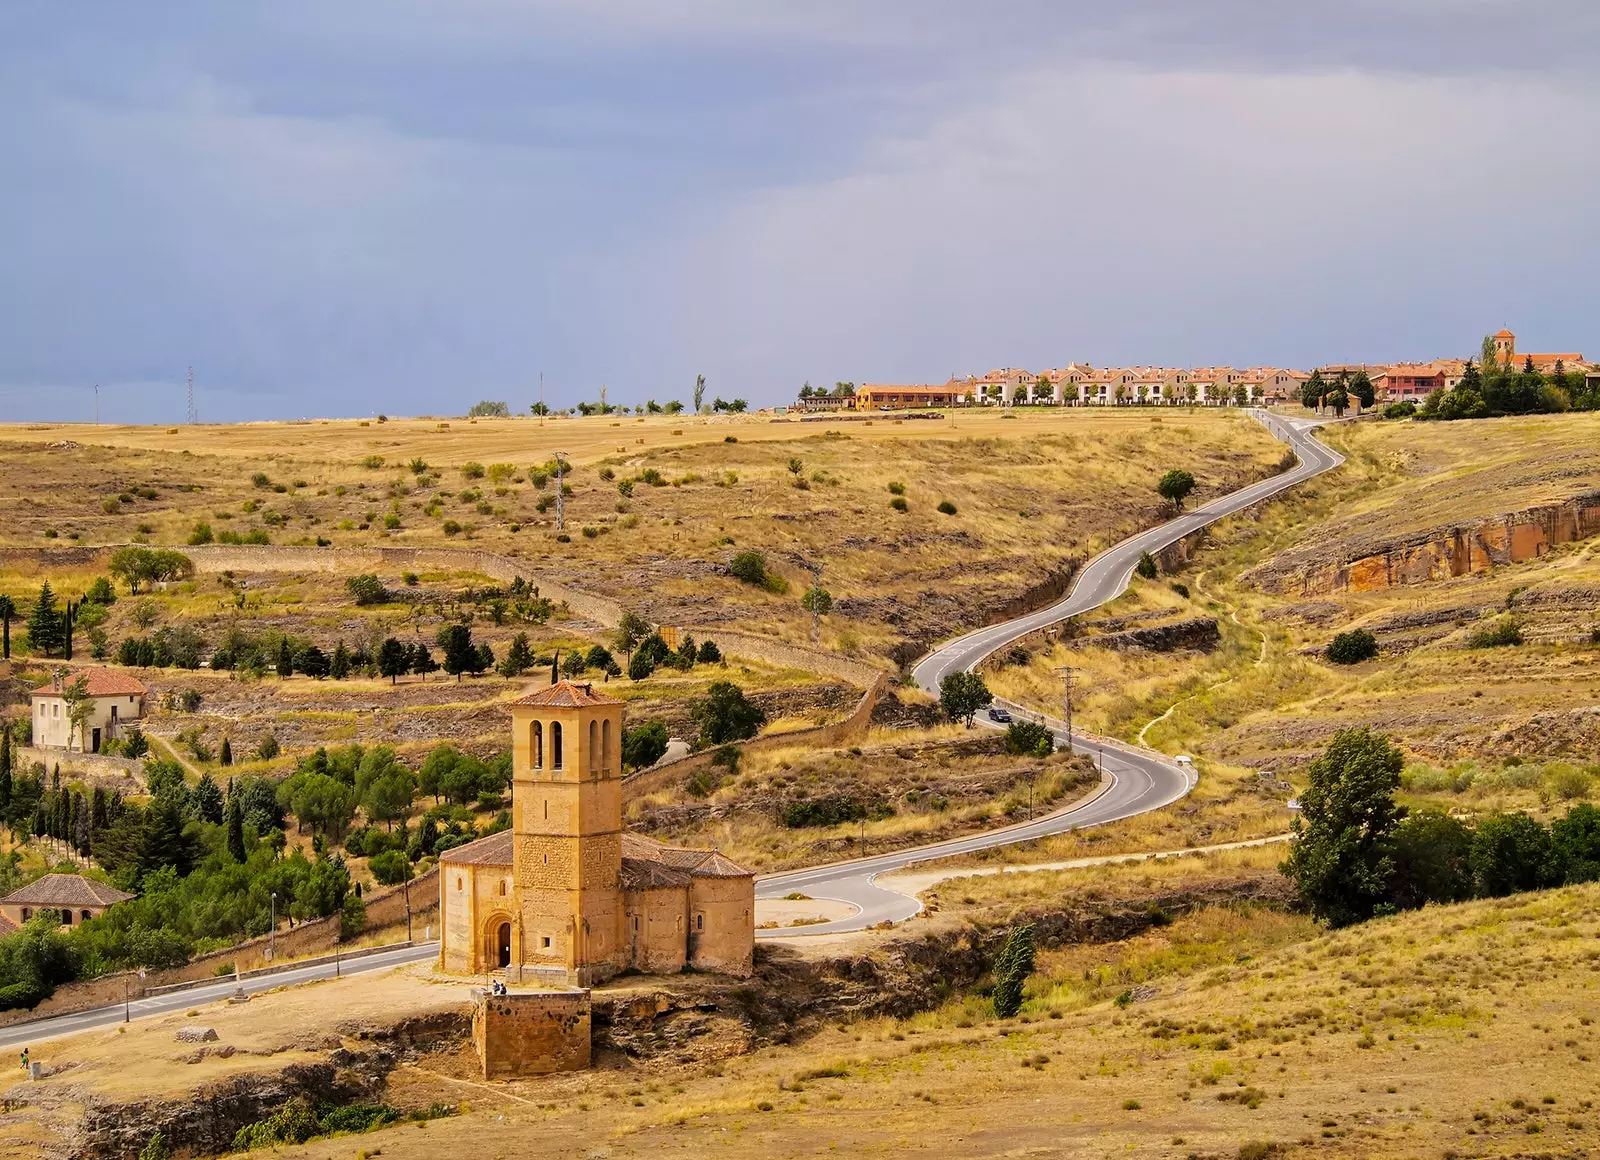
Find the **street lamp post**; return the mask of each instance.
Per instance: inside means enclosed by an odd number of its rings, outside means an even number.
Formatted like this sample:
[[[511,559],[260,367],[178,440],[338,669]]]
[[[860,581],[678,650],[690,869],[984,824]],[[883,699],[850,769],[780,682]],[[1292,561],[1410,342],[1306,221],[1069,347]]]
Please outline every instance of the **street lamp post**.
[[[404,893],[406,908],[407,930],[407,939],[408,943],[414,941],[412,926],[412,915],[411,906],[409,898],[409,878],[404,882]]]
[[[275,891],[270,893],[269,945],[267,956],[268,962],[275,962],[275,940],[276,922],[275,911],[276,895]]]
[[[340,949],[341,937],[340,933],[335,933],[333,941],[334,949],[336,972],[336,978],[341,977]]]

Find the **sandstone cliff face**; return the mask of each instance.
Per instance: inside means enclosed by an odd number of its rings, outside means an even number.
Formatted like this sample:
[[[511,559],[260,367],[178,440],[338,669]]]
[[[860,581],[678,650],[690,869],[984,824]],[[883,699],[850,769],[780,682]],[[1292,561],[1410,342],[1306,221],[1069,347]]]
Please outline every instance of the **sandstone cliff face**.
[[[1556,545],[1578,541],[1600,533],[1600,490],[1576,495],[1564,501],[1403,536],[1333,545],[1315,544],[1289,551],[1245,575],[1267,592],[1313,595],[1337,591],[1372,591],[1454,577],[1545,555]]]
[[[1212,617],[1200,617],[1159,625],[1133,629],[1084,638],[1087,643],[1120,652],[1138,651],[1167,652],[1182,650],[1210,651],[1219,645],[1220,637],[1218,621]]]

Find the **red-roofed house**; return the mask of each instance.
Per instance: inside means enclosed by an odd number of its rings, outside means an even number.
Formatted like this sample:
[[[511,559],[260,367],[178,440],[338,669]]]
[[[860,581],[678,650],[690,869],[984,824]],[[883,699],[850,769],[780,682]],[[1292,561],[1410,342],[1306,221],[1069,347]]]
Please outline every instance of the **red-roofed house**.
[[[88,668],[59,674],[31,693],[32,736],[34,746],[98,753],[103,742],[117,736],[121,726],[142,717],[147,688],[127,673],[104,668]],[[81,729],[74,726],[69,716],[69,705],[64,693],[81,680],[92,707]]]

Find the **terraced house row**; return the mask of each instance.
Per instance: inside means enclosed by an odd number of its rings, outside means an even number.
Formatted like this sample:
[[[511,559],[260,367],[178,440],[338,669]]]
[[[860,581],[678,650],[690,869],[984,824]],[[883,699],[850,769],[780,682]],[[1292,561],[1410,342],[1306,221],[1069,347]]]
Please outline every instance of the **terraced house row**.
[[[1214,367],[1181,368],[1148,366],[1101,368],[1071,362],[1064,367],[1037,372],[1014,368],[995,369],[982,376],[954,377],[944,384],[841,384],[834,392],[804,390],[798,403],[806,411],[909,409],[968,406],[1054,405],[1059,406],[1120,405],[1273,405],[1297,400],[1310,373],[1291,369]],[[1435,390],[1454,388],[1468,365],[1465,359],[1442,358],[1427,362],[1332,364],[1317,368],[1330,384],[1343,376],[1367,375],[1379,400],[1421,400]],[[1530,363],[1542,375],[1565,374],[1600,375],[1600,364],[1590,364],[1580,352],[1518,353],[1514,334],[1505,328],[1491,337],[1497,360],[1514,369]]]

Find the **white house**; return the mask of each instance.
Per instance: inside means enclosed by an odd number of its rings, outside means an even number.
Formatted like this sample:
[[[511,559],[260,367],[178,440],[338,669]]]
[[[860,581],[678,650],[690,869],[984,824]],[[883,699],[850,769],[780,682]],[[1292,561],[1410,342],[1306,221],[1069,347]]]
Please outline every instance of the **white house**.
[[[142,718],[147,688],[130,675],[105,668],[87,668],[52,678],[51,682],[33,691],[31,695],[32,734],[34,746],[99,753],[103,742],[118,736],[120,725]],[[92,708],[79,733],[70,722],[68,706],[60,681],[64,680],[69,688],[79,679],[83,680]]]

